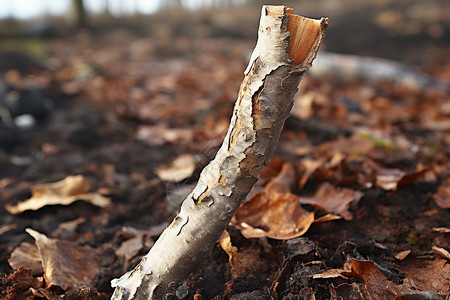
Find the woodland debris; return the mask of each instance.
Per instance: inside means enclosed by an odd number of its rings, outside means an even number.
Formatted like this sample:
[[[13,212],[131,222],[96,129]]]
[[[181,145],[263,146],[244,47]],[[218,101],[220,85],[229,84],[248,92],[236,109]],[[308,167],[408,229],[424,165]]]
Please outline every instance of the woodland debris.
[[[61,288],[66,291],[72,290],[84,286],[92,286],[99,267],[99,263],[101,260],[101,251],[94,249],[89,246],[81,246],[73,242],[48,238],[47,236],[31,229],[26,230],[35,240],[35,245],[23,242],[13,253],[9,261],[10,265],[15,269],[19,269],[25,266],[33,274],[38,275],[43,274],[45,281],[46,289],[53,286]]]
[[[327,182],[324,182],[319,188],[314,196],[310,197],[300,197],[299,201],[302,204],[308,204],[331,213],[341,216],[348,221],[353,219],[352,213],[348,210],[351,204],[359,202],[363,194],[362,192],[344,188],[336,188]]]
[[[196,168],[195,160],[193,155],[189,154],[182,154],[173,160],[170,165],[161,166],[156,168],[155,172],[161,180],[171,182],[180,182],[192,176]]]
[[[232,220],[232,225],[241,230],[241,234],[247,238],[251,238],[268,237],[282,240],[295,238],[303,235],[314,221],[314,213],[303,209],[298,199],[297,195],[291,193],[291,187],[295,180],[295,171],[292,164],[285,162],[282,166],[279,174],[268,182],[265,186],[263,191],[254,195],[240,206]]]
[[[90,193],[88,183],[82,175],[75,176],[69,176],[62,180],[54,183],[40,184],[31,187],[32,197],[26,200],[13,205],[6,204],[5,208],[12,214],[19,214],[28,210],[37,210],[48,205],[68,205],[78,200],[82,200],[100,207],[106,207],[110,205],[110,199],[105,197],[98,193]]]
[[[404,260],[411,252],[411,250],[404,250],[406,251],[402,251],[398,253],[394,256],[397,260]]]
[[[450,84],[438,80],[425,74],[419,73],[398,62],[380,58],[325,52],[320,52],[317,56],[315,67],[309,74],[322,77],[327,75],[340,76],[347,79],[352,78],[356,78],[374,83],[388,80],[416,90],[421,90],[430,87],[438,88],[448,92],[450,89]]]
[[[439,207],[443,209],[447,209],[450,208],[450,180],[448,180],[439,186],[435,195],[434,194],[434,199],[436,203]]]

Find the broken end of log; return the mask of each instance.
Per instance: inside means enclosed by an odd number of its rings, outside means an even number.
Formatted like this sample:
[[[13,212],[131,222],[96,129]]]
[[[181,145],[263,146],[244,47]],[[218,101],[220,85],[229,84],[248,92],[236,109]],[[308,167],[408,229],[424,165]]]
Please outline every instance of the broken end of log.
[[[319,47],[328,25],[328,18],[322,18],[319,20],[312,19],[296,15],[294,15],[292,9],[288,9],[287,14],[289,18],[287,28],[290,34],[289,51],[289,55],[296,65],[302,64],[303,65],[311,63],[315,56]]]

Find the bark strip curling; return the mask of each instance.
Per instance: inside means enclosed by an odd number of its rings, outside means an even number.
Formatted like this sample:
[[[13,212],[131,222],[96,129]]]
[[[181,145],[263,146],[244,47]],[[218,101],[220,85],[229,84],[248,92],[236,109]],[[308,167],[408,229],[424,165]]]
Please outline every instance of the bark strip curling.
[[[227,134],[214,159],[203,169],[197,185],[184,201],[178,214],[162,234],[149,252],[135,268],[118,279],[113,280],[112,284],[115,289],[112,299],[167,299],[174,295],[179,283],[186,279],[219,238],[234,214],[256,181],[261,168],[269,162],[285,121],[289,114],[298,85],[304,73],[310,68],[318,50],[327,26],[327,19],[315,20],[293,15],[293,10],[285,6],[263,6],[260,22],[257,44],[252,55],[239,91]]]

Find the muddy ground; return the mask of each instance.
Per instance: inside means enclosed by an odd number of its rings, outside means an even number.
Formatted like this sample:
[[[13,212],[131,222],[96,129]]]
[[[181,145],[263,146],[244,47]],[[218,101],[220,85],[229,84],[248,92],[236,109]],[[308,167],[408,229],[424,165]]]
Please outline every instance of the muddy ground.
[[[3,37],[0,46],[0,201],[0,296],[5,299],[108,299],[113,291],[109,282],[135,266],[175,215],[180,201],[195,183],[201,169],[214,155],[225,133],[240,82],[256,38],[259,8],[250,6],[221,12],[209,11],[127,18],[106,25],[100,20],[92,20],[91,28],[65,31],[57,25],[42,38]],[[304,78],[292,115],[287,122],[271,165],[265,169],[258,186],[228,229],[234,251],[227,253],[217,244],[177,292],[182,299],[449,299],[450,274],[449,257],[450,161],[450,95],[450,23],[447,18],[450,7],[446,1],[410,1],[358,3],[344,1],[345,6],[332,7],[332,1],[319,1],[317,7],[295,5],[295,12],[313,16],[330,15],[330,26],[322,49],[328,51],[385,58],[408,65],[409,71],[425,74],[441,85],[419,84],[408,86],[388,80],[373,82],[363,76],[351,77],[332,74]],[[287,240],[277,238],[278,233],[270,230],[293,217],[281,208],[251,206],[261,191],[269,193],[270,182],[282,181],[288,191],[278,197],[295,198],[299,211],[313,218],[302,235]],[[72,200],[85,199],[68,204],[51,202],[31,190],[38,184],[55,182],[73,175],[82,175],[81,192]],[[239,225],[242,221],[271,233],[265,237],[248,239]],[[174,167],[169,164],[181,154],[191,158],[194,167]],[[185,174],[176,182],[162,178],[159,171],[169,169]],[[21,209],[17,204],[31,198],[40,207],[35,210]],[[54,266],[71,264],[72,270]],[[286,182],[287,170],[294,170]],[[272,212],[272,218],[264,218],[268,211]],[[258,220],[245,218],[257,214]]]

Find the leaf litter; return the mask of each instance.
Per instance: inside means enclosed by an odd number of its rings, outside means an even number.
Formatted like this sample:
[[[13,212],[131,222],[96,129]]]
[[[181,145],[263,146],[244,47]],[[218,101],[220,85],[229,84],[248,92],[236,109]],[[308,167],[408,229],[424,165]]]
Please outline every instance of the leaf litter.
[[[19,202],[14,205],[6,205],[5,208],[12,214],[19,214],[28,210],[37,210],[48,205],[68,205],[79,199],[100,207],[105,207],[110,205],[110,200],[98,193],[89,193],[89,186],[83,176],[79,175],[77,176],[69,176],[62,180],[57,182],[45,184],[41,184],[31,187],[32,197],[23,201]]]

